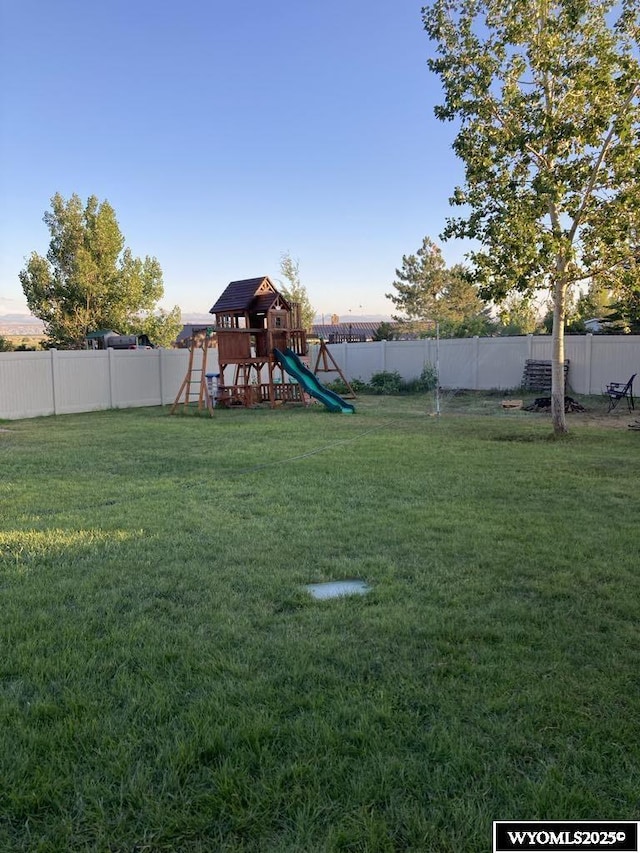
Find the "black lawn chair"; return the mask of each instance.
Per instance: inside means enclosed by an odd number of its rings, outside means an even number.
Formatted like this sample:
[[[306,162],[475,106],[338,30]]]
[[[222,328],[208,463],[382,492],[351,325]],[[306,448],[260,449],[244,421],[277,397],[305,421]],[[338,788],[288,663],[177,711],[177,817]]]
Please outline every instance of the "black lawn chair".
[[[622,399],[626,399],[629,411],[634,410],[633,383],[634,379],[637,374],[633,374],[626,383],[621,383],[613,382],[608,384],[605,394],[609,399],[608,412],[612,411]]]

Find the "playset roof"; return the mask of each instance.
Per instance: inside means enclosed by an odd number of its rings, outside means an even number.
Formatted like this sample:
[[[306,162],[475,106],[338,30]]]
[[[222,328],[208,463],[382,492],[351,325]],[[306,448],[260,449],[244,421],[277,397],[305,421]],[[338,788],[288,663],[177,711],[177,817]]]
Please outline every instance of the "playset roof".
[[[210,314],[223,314],[241,312],[253,313],[266,312],[273,304],[275,300],[279,297],[288,308],[289,304],[277,290],[267,275],[266,276],[230,282],[222,294],[210,310]]]

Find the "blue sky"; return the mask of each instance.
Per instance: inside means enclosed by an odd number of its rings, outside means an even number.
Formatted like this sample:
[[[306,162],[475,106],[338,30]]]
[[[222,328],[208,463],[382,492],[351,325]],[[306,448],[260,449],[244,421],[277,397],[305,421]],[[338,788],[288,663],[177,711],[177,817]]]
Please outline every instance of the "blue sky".
[[[206,312],[230,280],[267,274],[277,280],[282,252],[299,260],[301,277],[318,314],[389,314],[393,307],[385,298],[403,255],[416,251],[425,235],[437,238],[449,210],[448,199],[463,170],[450,149],[455,129],[434,119],[433,106],[440,101],[440,84],[425,64],[431,47],[421,24],[420,3],[413,0],[208,0],[115,0],[96,4],[80,0],[0,0],[0,314],[26,310],[18,274],[32,250],[45,255],[50,235],[41,219],[54,192],[106,199],[113,205],[128,246],[136,256],[157,256],[164,273],[166,308],[178,304],[186,312]],[[449,242],[442,247],[449,264],[462,259],[466,247]]]

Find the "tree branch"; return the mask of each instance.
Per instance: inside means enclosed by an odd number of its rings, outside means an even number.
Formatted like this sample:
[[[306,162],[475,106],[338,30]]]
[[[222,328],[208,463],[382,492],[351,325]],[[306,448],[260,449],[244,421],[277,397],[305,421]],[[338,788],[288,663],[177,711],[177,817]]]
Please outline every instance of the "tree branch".
[[[610,146],[614,137],[616,120],[625,113],[630,106],[635,97],[640,93],[640,83],[635,83],[623,107],[611,120],[611,125],[597,157],[580,206],[575,216],[571,227],[569,231],[569,237],[572,243],[581,221],[582,215],[593,193],[598,175]]]

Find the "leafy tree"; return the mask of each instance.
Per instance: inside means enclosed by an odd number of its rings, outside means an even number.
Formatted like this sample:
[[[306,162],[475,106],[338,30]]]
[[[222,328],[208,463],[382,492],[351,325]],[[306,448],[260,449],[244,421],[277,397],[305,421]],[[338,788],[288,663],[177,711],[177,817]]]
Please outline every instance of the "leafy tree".
[[[640,284],[638,286],[628,289],[622,298],[612,303],[610,312],[606,318],[607,324],[607,329],[613,332],[636,335],[640,334]]]
[[[157,303],[164,294],[161,267],[155,258],[136,259],[125,245],[113,209],[107,201],[99,202],[95,196],[89,197],[85,206],[75,193],[67,202],[59,193],[51,198],[51,209],[43,216],[51,237],[46,259],[34,251],[19,276],[28,305],[33,314],[44,321],[48,347],[75,348],[82,346],[86,333],[109,327],[123,334],[145,333],[158,344],[168,346],[175,338],[181,326],[179,307],[167,312],[157,310]]]
[[[380,324],[372,336],[372,341],[381,341],[388,340],[390,341],[395,339],[395,326],[392,324],[383,320]]]
[[[442,299],[446,306],[447,312],[443,325],[442,335],[450,337],[465,337],[486,335],[491,333],[495,328],[495,324],[491,317],[489,306],[481,299],[477,287],[471,280],[465,267],[459,264],[448,269],[448,280],[442,295]]]
[[[501,336],[514,335],[524,335],[533,334],[541,329],[541,319],[530,295],[515,292],[509,295],[499,307],[497,312],[499,321],[498,332]]]
[[[421,246],[415,254],[403,255],[401,268],[396,269],[396,280],[391,284],[396,293],[387,293],[386,296],[401,313],[393,316],[393,320],[399,323],[409,331],[424,331],[435,326],[443,317],[443,306],[440,299],[446,284],[446,265],[441,251],[429,237],[425,237]]]
[[[297,303],[300,307],[300,312],[303,328],[310,330],[312,326],[315,314],[315,310],[311,305],[306,288],[301,282],[299,268],[299,261],[292,259],[290,253],[285,253],[281,256],[280,263],[280,273],[287,282],[284,286],[280,281],[282,295],[290,302]]]
[[[610,312],[607,318],[615,330],[623,333],[640,334],[640,238],[634,235],[631,245],[630,256],[622,269],[613,281],[609,278],[606,283],[611,289],[606,291],[609,297]]]
[[[596,279],[592,279],[587,289],[579,294],[574,300],[568,303],[565,329],[568,334],[584,334],[588,331],[584,321],[592,319],[605,320],[607,331],[616,331],[613,319],[613,298],[612,291]],[[552,305],[544,321],[546,329],[552,331],[553,311]]]
[[[423,23],[437,51],[428,64],[444,84],[444,103],[434,110],[438,119],[460,123],[453,147],[465,166],[465,186],[455,189],[451,202],[465,207],[465,216],[448,219],[443,237],[475,238],[481,247],[470,253],[474,277],[485,297],[500,302],[513,289],[526,294],[542,286],[553,295],[553,342],[552,415],[555,435],[566,433],[564,409],[564,325],[570,286],[593,275],[613,274],[629,265],[634,234],[640,233],[640,146],[638,138],[640,115],[640,64],[637,58],[640,11],[637,0],[434,0],[423,9]]]
[[[7,339],[0,335],[0,352],[9,352],[14,350],[14,345]]]
[[[402,258],[402,267],[396,270],[397,278],[392,284],[396,292],[385,295],[401,313],[392,318],[409,331],[427,335],[433,333],[438,323],[441,335],[452,337],[485,333],[491,323],[486,307],[480,298],[477,289],[469,280],[463,267],[459,264],[448,270],[440,249],[429,237],[425,237],[421,246],[416,253]]]

